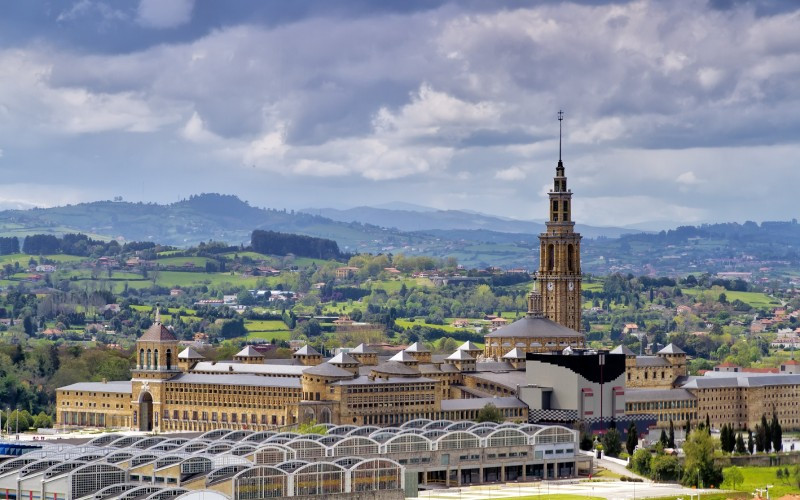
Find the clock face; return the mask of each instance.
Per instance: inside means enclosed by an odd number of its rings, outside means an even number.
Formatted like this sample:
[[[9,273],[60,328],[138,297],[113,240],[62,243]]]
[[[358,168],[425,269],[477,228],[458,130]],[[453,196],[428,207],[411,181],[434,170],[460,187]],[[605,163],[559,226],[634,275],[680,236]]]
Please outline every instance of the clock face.
[[[568,287],[569,291],[573,291],[574,290],[574,286],[575,286],[573,282],[569,282]]]
[[[554,284],[553,282],[549,282],[547,285],[547,289],[551,291],[554,289]]]

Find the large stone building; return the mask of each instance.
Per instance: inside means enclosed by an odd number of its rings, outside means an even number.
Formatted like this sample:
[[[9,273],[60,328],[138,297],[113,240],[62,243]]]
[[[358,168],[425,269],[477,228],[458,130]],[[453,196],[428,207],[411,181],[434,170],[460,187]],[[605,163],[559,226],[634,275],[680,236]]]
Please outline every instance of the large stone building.
[[[64,426],[120,427],[144,431],[205,431],[215,429],[245,429],[266,430],[313,420],[324,423],[385,426],[396,425],[420,418],[461,420],[477,418],[478,412],[488,403],[495,404],[509,421],[528,421],[527,407],[516,398],[515,373],[525,368],[519,358],[477,363],[481,350],[469,341],[450,355],[434,355],[421,344],[416,343],[390,357],[380,356],[365,345],[327,359],[308,345],[295,352],[292,360],[268,360],[252,347],[246,347],[230,361],[210,362],[190,347],[175,355],[179,348],[178,341],[158,318],[137,342],[137,361],[131,381],[77,383],[57,389],[57,423]]]

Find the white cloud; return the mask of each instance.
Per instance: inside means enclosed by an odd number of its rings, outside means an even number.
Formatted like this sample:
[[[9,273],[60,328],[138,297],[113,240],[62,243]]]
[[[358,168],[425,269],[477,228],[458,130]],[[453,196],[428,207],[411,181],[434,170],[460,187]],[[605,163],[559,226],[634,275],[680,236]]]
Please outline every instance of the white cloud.
[[[172,28],[188,23],[191,19],[194,4],[194,0],[140,0],[137,13],[137,21],[144,26],[157,29]]]
[[[690,185],[697,184],[700,182],[692,171],[689,171],[681,173],[676,180],[679,184]]]
[[[526,178],[526,172],[519,167],[512,167],[505,169],[501,170],[495,173],[495,179],[506,181],[512,181],[524,179]]]

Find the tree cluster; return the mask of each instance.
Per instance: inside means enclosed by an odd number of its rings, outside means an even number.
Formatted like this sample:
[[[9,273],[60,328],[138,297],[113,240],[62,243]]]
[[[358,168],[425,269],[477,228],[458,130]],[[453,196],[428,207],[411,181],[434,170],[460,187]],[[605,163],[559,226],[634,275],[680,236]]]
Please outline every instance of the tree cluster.
[[[254,251],[259,253],[284,256],[290,254],[301,257],[307,257],[321,259],[337,259],[342,257],[336,242],[332,240],[301,235],[261,230],[253,230],[251,238],[251,246]]]

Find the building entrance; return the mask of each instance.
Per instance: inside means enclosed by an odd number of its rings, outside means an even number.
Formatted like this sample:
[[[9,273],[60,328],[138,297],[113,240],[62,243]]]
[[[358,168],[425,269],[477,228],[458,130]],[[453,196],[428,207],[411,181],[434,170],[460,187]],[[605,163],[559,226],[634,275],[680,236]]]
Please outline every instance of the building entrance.
[[[148,432],[153,430],[153,400],[152,395],[148,392],[144,392],[140,397],[140,420],[139,431],[148,431]]]

